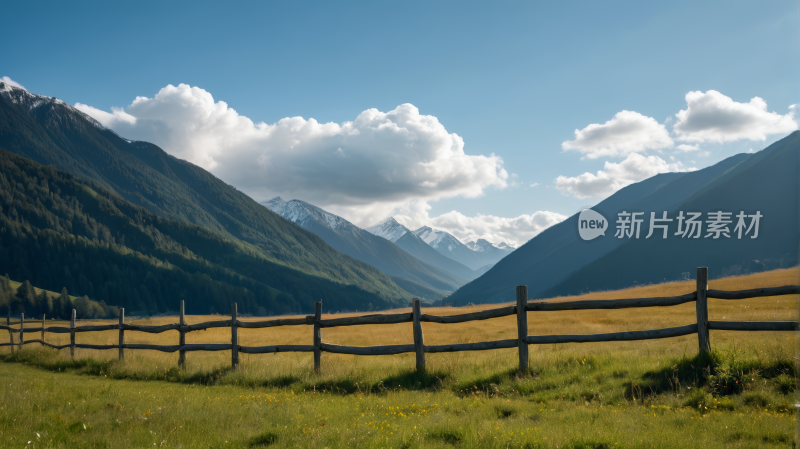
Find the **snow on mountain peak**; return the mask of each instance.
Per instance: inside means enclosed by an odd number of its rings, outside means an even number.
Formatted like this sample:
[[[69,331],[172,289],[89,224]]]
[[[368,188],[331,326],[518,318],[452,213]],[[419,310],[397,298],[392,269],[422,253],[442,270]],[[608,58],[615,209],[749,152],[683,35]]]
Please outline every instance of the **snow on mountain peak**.
[[[19,105],[26,106],[29,112],[43,105],[50,104],[55,104],[62,105],[72,112],[79,114],[95,126],[101,129],[108,129],[99,122],[81,111],[57,98],[31,93],[16,83],[8,82],[0,78],[0,94],[13,103]]]
[[[502,242],[498,244],[493,244],[484,239],[479,239],[476,241],[471,241],[465,244],[468,248],[474,251],[479,252],[483,252],[492,251],[498,249],[508,252],[514,251],[517,248],[505,242]]]
[[[392,217],[388,217],[377,224],[367,228],[365,230],[376,236],[382,237],[394,243],[409,231],[407,228],[398,222]]]
[[[271,200],[260,203],[274,212],[291,221],[302,226],[305,222],[313,220],[326,225],[331,229],[336,230],[346,226],[353,226],[350,222],[341,217],[330,213],[318,207],[300,200],[284,201],[281,197],[276,197]]]
[[[494,246],[499,249],[511,252],[515,250],[517,248],[505,242],[502,242]]]
[[[280,207],[281,205],[285,203],[285,201],[279,196],[276,197],[270,200],[263,202],[259,203],[272,211],[277,213],[276,209]]]
[[[458,246],[463,245],[457,238],[446,232],[433,229],[427,226],[423,226],[413,232],[432,247],[437,249],[446,247],[448,250],[452,251]]]
[[[484,252],[491,251],[497,248],[485,239],[478,239],[477,241],[468,243],[467,246],[474,251],[479,252]]]

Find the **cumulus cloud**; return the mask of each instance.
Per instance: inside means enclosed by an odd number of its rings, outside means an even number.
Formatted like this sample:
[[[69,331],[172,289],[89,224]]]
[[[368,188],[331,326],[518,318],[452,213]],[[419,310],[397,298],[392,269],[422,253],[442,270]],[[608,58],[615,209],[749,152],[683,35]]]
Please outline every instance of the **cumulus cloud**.
[[[699,145],[680,144],[675,148],[681,152],[691,152],[698,151],[701,149]]]
[[[664,125],[660,124],[654,119],[633,111],[622,110],[611,119],[603,124],[591,124],[581,130],[575,129],[575,140],[562,142],[563,150],[576,150],[586,155],[590,160],[605,156],[612,157],[622,157],[634,153],[671,147],[674,143]]]
[[[288,117],[273,124],[257,123],[239,114],[222,101],[215,102],[211,94],[200,88],[181,84],[165,86],[152,98],[138,97],[127,107],[106,112],[80,103],[76,107],[126,138],[153,142],[173,155],[190,161],[205,168],[259,200],[278,195],[305,200],[346,216],[358,224],[376,213],[387,212],[413,199],[425,201],[457,196],[478,197],[489,187],[506,188],[510,180],[499,155],[466,155],[462,137],[448,132],[436,117],[423,114],[412,104],[403,104],[388,112],[371,109],[363,111],[354,120],[341,123],[320,123],[312,118]]]
[[[767,110],[767,104],[761,97],[754,97],[747,103],[734,102],[731,98],[713,90],[707,92],[693,91],[686,94],[687,109],[679,111],[676,115],[677,121],[672,129],[679,140],[691,142],[726,142],[744,139],[756,141],[765,141],[768,135],[792,132],[799,127],[795,115],[796,105],[790,106],[790,114],[782,115]]]
[[[448,232],[463,242],[467,242],[481,238],[495,244],[506,242],[514,246],[518,246],[526,242],[551,226],[565,220],[568,216],[557,213],[546,211],[537,211],[530,214],[523,214],[516,217],[502,217],[480,214],[470,217],[454,210],[433,218],[429,216],[430,205],[426,202],[417,200],[408,203],[396,209],[393,215],[396,220],[410,229],[416,229],[422,226],[427,226]]]
[[[555,181],[556,188],[577,198],[604,198],[614,193],[627,185],[644,180],[660,173],[696,170],[693,168],[685,168],[681,162],[669,163],[657,156],[644,156],[637,153],[633,153],[620,163],[605,162],[604,169],[594,174],[587,172],[575,177],[558,176]]]
[[[23,86],[17,82],[13,80],[7,76],[2,76],[4,77],[0,78],[0,82],[2,82],[10,85],[27,91],[27,89]]]

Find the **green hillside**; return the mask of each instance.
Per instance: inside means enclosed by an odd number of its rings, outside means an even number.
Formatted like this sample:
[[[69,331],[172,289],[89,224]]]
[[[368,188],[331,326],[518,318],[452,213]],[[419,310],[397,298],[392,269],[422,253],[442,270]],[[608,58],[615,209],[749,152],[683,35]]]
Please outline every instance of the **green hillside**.
[[[353,285],[348,286],[298,270],[268,259],[258,247],[193,224],[157,216],[121,198],[97,183],[81,179],[51,167],[47,167],[0,149],[0,272],[7,273],[14,279],[25,279],[42,288],[56,290],[66,287],[69,292],[128,309],[156,312],[176,308],[179,300],[185,299],[188,313],[228,313],[231,302],[237,302],[242,313],[269,314],[312,311],[315,300],[323,300],[333,310],[350,309],[384,308],[406,303],[410,295],[389,281],[395,291],[369,291]],[[373,268],[366,266],[380,276],[386,276]]]

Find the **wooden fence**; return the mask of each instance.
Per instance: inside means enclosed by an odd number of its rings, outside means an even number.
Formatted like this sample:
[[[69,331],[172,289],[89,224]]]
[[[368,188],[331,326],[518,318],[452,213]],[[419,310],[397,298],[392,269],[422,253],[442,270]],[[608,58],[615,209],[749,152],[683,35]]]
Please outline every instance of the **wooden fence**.
[[[644,340],[674,337],[698,333],[699,352],[710,351],[709,330],[752,331],[791,331],[799,329],[796,321],[770,322],[708,321],[707,298],[734,300],[759,297],[800,294],[800,286],[788,286],[737,291],[708,290],[708,270],[704,267],[697,269],[696,291],[682,296],[633,299],[572,301],[562,302],[528,301],[527,286],[521,285],[516,288],[516,305],[453,316],[436,316],[421,313],[420,299],[414,299],[412,313],[383,314],[349,317],[322,319],[322,303],[315,302],[315,315],[298,318],[283,318],[252,322],[238,321],[236,304],[232,304],[231,319],[189,325],[185,323],[183,300],[180,306],[180,323],[157,326],[130,325],[124,323],[124,309],[120,309],[119,324],[76,326],[74,309],[70,327],[47,327],[43,316],[40,327],[26,328],[23,314],[18,330],[10,325],[0,327],[9,331],[11,341],[0,345],[20,348],[25,344],[37,343],[56,349],[69,348],[73,359],[75,348],[103,350],[119,349],[119,360],[124,360],[124,349],[158,350],[164,352],[179,352],[179,366],[185,366],[185,353],[191,351],[213,351],[230,350],[234,370],[239,366],[239,353],[255,354],[285,352],[314,352],[315,370],[320,370],[321,352],[360,355],[386,355],[415,352],[416,356],[416,369],[425,370],[425,353],[433,353],[486,350],[518,347],[520,369],[528,368],[528,345],[537,344]],[[696,301],[696,324],[662,329],[601,334],[529,336],[527,312],[671,306]],[[517,315],[518,338],[485,342],[441,345],[424,345],[421,322],[458,323],[502,317]],[[414,344],[362,347],[333,345],[322,342],[322,329],[341,326],[406,323],[412,322]],[[313,345],[239,346],[238,341],[238,328],[264,328],[291,325],[313,325]],[[159,333],[172,330],[179,331],[179,345],[125,344],[125,331]],[[231,327],[231,344],[185,344],[185,333],[219,327]],[[76,333],[104,331],[119,330],[119,343],[115,345],[80,344],[75,342]],[[70,344],[54,345],[45,341],[45,332],[70,334]],[[25,340],[25,333],[41,333],[41,339]],[[18,334],[18,343],[14,343],[14,334]]]

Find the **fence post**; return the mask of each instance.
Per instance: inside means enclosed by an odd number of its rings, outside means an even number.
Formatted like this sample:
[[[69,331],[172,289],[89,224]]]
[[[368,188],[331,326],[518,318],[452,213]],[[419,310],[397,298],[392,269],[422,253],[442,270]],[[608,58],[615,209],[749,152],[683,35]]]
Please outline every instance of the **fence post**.
[[[315,315],[313,333],[314,359],[314,369],[317,374],[320,370],[321,358],[321,324],[320,322],[321,318],[322,302],[315,302]]]
[[[186,325],[185,319],[184,308],[184,300],[180,300],[180,318],[179,341],[179,345],[182,349],[185,345],[185,331],[183,327]],[[185,368],[185,350],[181,349],[179,351],[179,357],[178,364],[180,368]]]
[[[70,350],[71,358],[74,362],[75,340],[75,330],[76,314],[76,310],[72,309],[71,321],[70,326]]]
[[[120,307],[119,312],[119,360],[120,362],[124,361],[124,347],[125,343],[124,332],[124,317],[125,309]]]
[[[528,335],[528,326],[526,306],[527,304],[527,285],[519,285],[516,287],[517,313],[518,341],[519,363],[519,367],[520,371],[528,369],[529,349],[525,339]]]
[[[10,347],[12,355],[14,352],[14,339],[13,332],[10,328],[10,308],[9,306],[7,317],[7,325],[9,328],[10,343],[11,345]]]
[[[423,334],[421,323],[421,316],[420,299],[414,297],[413,302],[413,333],[416,356],[416,370],[420,372],[425,371],[425,356]]]
[[[24,313],[21,313],[20,331],[19,340],[20,340],[19,344],[19,348],[21,351],[24,341]]]
[[[237,304],[233,303],[231,307],[232,323],[231,329],[232,347],[232,366],[233,370],[237,370],[239,366],[238,341],[237,313]]]
[[[710,346],[708,324],[708,308],[707,301],[708,279],[708,267],[697,267],[697,273],[696,288],[697,292],[696,307],[696,313],[698,329],[698,333],[699,353],[710,352]]]
[[[45,345],[45,330],[44,330],[46,322],[45,320],[46,320],[45,314],[43,312],[42,322],[41,341],[41,346],[44,347]]]

